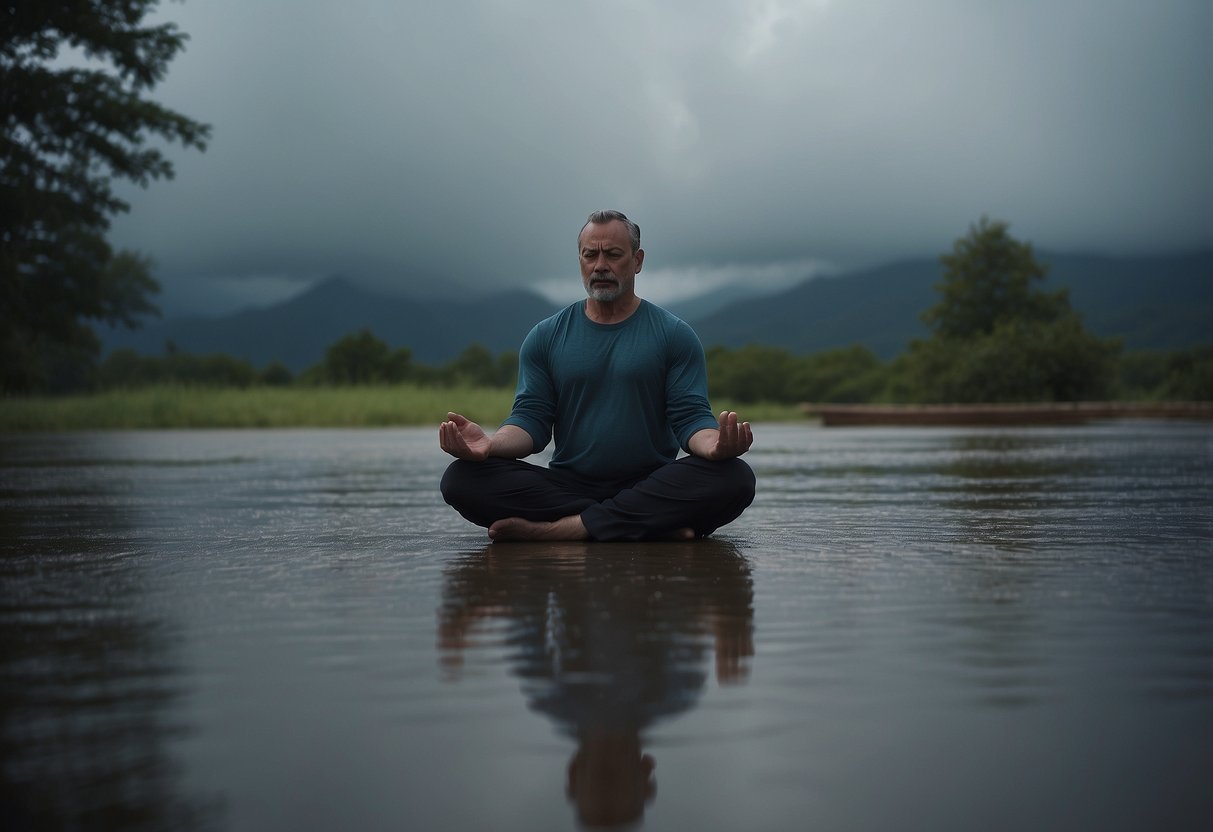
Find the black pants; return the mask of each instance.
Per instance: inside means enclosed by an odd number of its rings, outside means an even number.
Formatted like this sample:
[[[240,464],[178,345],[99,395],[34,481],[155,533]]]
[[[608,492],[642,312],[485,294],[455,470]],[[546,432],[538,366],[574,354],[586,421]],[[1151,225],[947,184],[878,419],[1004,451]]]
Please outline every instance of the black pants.
[[[737,518],[754,499],[755,477],[749,466],[740,459],[712,461],[689,455],[635,480],[605,484],[586,481],[566,472],[538,466],[520,460],[492,458],[483,462],[454,461],[447,469],[440,484],[444,499],[469,521],[484,527],[510,516],[535,521],[553,521],[566,516],[579,514],[592,540],[607,541],[653,539],[676,529],[689,528],[702,537]]]

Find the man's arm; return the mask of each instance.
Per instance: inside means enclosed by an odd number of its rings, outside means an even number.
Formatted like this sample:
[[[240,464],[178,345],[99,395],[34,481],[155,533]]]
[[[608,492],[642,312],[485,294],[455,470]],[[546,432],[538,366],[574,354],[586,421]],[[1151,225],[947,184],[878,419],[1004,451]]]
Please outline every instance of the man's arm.
[[[521,428],[513,425],[503,425],[491,437],[477,424],[456,413],[450,412],[447,420],[439,426],[439,439],[442,450],[460,459],[471,461],[482,461],[490,457],[521,458],[534,453],[534,443],[529,433]]]
[[[692,454],[711,460],[721,460],[734,458],[742,455],[752,446],[753,438],[750,423],[738,421],[737,413],[726,411],[720,413],[718,427],[701,429],[692,435],[688,442],[688,448]]]

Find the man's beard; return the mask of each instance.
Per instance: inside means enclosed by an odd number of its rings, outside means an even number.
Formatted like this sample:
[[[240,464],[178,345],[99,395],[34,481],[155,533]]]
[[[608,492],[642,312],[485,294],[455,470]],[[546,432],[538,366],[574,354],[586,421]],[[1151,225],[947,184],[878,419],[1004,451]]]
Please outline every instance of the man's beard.
[[[595,277],[590,280],[586,288],[588,297],[593,300],[599,302],[612,302],[618,299],[622,292],[621,284],[613,278],[609,278],[610,286],[594,286],[594,282],[601,282],[605,279]]]

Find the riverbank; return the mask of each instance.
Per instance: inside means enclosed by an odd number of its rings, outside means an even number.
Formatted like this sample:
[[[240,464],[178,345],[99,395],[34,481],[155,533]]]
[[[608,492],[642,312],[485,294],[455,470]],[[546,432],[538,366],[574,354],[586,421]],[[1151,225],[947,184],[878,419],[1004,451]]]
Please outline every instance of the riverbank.
[[[382,385],[354,387],[286,387],[214,388],[165,386],[62,397],[16,397],[0,399],[0,433],[45,431],[208,428],[371,427],[438,425],[452,408],[488,427],[500,424],[509,413],[514,393],[509,389],[480,387],[437,388],[408,385]],[[796,405],[780,404],[739,405],[723,400],[712,403],[715,408],[737,410],[749,421],[774,422],[803,421],[807,418]]]
[[[1182,419],[1213,420],[1213,402],[1064,402],[1060,403],[892,405],[862,405],[802,404],[802,410],[807,416],[820,419],[824,427],[856,426],[966,426],[1003,425],[1007,426],[1080,424],[1113,419]]]

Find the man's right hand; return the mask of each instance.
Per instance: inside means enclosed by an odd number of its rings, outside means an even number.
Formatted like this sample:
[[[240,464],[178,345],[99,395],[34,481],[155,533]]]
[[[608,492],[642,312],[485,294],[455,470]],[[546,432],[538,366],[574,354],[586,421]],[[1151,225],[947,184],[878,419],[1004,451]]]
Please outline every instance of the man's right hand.
[[[482,461],[488,458],[492,440],[479,425],[456,413],[449,412],[447,421],[441,423],[439,430],[440,448],[449,454],[457,458],[470,461]]]

